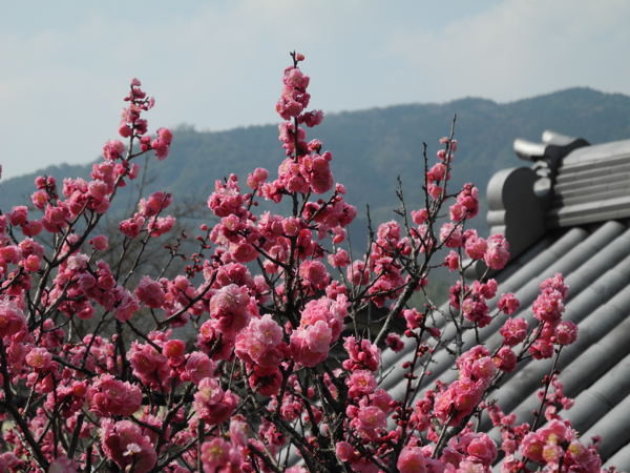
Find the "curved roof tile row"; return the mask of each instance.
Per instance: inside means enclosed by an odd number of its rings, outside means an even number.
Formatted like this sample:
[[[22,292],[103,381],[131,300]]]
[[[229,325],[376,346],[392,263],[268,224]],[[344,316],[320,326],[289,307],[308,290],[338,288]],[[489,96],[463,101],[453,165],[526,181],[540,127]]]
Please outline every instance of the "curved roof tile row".
[[[614,465],[621,471],[630,471],[630,220],[630,175],[624,172],[630,168],[630,140],[591,146],[583,140],[567,139],[567,155],[554,145],[552,158],[544,162],[546,145],[528,147],[540,155],[526,158],[539,161],[531,167],[539,174],[541,168],[558,167],[542,173],[552,188],[532,190],[521,200],[511,189],[493,188],[487,193],[505,199],[505,210],[494,207],[490,216],[494,231],[504,231],[510,220],[506,215],[526,215],[529,209],[515,207],[519,201],[532,203],[532,195],[536,193],[544,210],[544,235],[518,236],[520,254],[502,271],[493,276],[499,281],[499,292],[514,292],[521,302],[521,309],[515,315],[535,324],[530,307],[539,292],[539,283],[557,273],[562,273],[569,288],[564,319],[573,321],[579,328],[578,339],[574,344],[564,348],[557,364],[566,395],[575,399],[574,406],[561,414],[569,419],[586,442],[592,437],[601,437],[600,452],[607,466]],[[499,404],[506,413],[515,413],[519,422],[531,421],[540,401],[537,394],[543,377],[553,368],[553,360],[524,360],[519,367],[502,381],[502,386],[488,396]],[[392,367],[382,384],[394,397],[399,397],[407,386],[400,364],[413,356],[414,346],[408,346],[400,353],[385,353],[383,365]],[[452,354],[443,348],[435,353],[434,361],[423,381],[423,389],[432,386],[436,380],[451,382],[457,377]],[[491,350],[498,348],[503,340],[498,331],[507,317],[503,314],[479,331],[478,338]],[[512,185],[521,174],[530,187],[531,175],[518,169],[500,171],[501,178],[492,180],[490,185]],[[443,339],[455,344],[456,329],[445,317],[434,322],[442,331]],[[463,340],[463,348],[468,349],[478,342],[474,333],[467,333]],[[479,427],[499,439],[488,419],[483,418]],[[446,314],[449,308],[445,305],[441,311]],[[489,305],[496,305],[496,297]]]

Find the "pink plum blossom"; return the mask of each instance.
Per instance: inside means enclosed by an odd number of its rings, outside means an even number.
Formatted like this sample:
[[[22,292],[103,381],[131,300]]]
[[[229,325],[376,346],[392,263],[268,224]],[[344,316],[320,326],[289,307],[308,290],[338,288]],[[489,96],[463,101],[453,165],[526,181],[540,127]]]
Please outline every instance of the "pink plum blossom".
[[[401,451],[396,466],[400,473],[426,473],[425,457],[421,448],[406,446]]]
[[[148,437],[143,434],[139,426],[127,420],[116,422],[106,419],[102,421],[101,446],[106,456],[113,461],[122,469],[133,466],[133,471],[139,473],[146,473],[154,467],[157,461],[157,455]]]
[[[127,382],[123,382],[118,380],[111,375],[105,375],[101,376],[88,390],[87,395],[91,411],[101,416],[130,416],[140,408],[142,401],[142,393],[138,387]]]
[[[484,257],[484,261],[489,268],[497,270],[502,269],[507,263],[510,257],[509,250],[509,244],[503,235],[496,234],[490,236],[487,240],[487,248]]]

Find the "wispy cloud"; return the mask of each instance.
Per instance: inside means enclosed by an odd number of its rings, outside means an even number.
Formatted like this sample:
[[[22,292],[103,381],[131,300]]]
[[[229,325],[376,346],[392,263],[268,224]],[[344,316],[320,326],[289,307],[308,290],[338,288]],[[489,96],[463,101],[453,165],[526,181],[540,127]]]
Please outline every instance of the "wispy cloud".
[[[472,16],[447,23],[438,31],[430,32],[407,29],[393,33],[389,50],[410,68],[417,71],[426,70],[423,84],[432,96],[442,100],[461,95],[478,95],[499,100],[509,100],[576,85],[588,85],[609,91],[630,91],[630,83],[627,79],[630,65],[619,56],[630,46],[630,31],[627,27],[627,20],[630,16],[630,3],[620,0],[597,2],[586,0],[530,0],[525,2],[507,1]]]

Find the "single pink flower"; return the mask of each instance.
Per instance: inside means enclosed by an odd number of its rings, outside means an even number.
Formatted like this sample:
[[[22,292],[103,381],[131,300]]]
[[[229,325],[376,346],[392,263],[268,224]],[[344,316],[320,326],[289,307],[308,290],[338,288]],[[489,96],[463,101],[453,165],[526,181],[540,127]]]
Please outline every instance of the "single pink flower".
[[[0,337],[7,337],[12,336],[26,327],[26,321],[23,313],[14,303],[5,301],[0,301]]]
[[[208,377],[201,380],[198,386],[198,390],[194,397],[193,406],[198,416],[210,425],[216,425],[222,423],[228,419],[237,406],[239,398],[229,390],[225,391],[222,389],[217,379]]]
[[[160,308],[164,303],[166,296],[161,284],[159,282],[155,281],[148,276],[143,276],[134,292],[136,296],[142,303],[151,308]]]
[[[330,276],[323,263],[317,260],[306,260],[300,265],[299,274],[303,281],[308,284],[317,289],[324,289],[330,281]]]
[[[490,236],[487,240],[487,249],[484,255],[484,261],[489,268],[497,270],[503,269],[503,268],[507,263],[510,257],[509,250],[509,244],[503,235],[497,234]]]
[[[520,302],[516,296],[512,293],[506,293],[501,296],[497,304],[497,308],[507,315],[512,315],[517,311],[520,306]]]
[[[133,473],[146,473],[154,467],[157,461],[157,455],[154,448],[151,443],[148,436],[144,435],[139,426],[130,421],[126,420],[116,422],[106,419],[102,421],[101,442],[101,446],[106,457],[115,462],[123,471],[133,466]]]
[[[103,251],[109,248],[109,242],[107,236],[103,235],[98,235],[89,240],[89,243],[95,250],[99,251]]]
[[[573,343],[577,340],[578,332],[578,328],[576,324],[571,321],[565,321],[560,322],[555,328],[555,343],[562,345],[569,345]]]
[[[13,226],[17,226],[22,225],[27,221],[28,217],[28,208],[25,206],[14,206],[8,214],[9,221]]]
[[[201,446],[201,460],[204,470],[204,471],[213,472],[217,470],[228,463],[230,458],[230,444],[220,437],[216,437],[211,440],[204,442]]]
[[[101,416],[130,416],[141,408],[142,401],[142,393],[138,386],[115,379],[112,375],[106,374],[99,377],[88,389],[87,396],[91,411]]]
[[[504,343],[509,346],[514,346],[521,342],[526,338],[528,331],[528,324],[526,320],[522,318],[508,318],[499,330],[504,339]]]
[[[356,370],[347,378],[346,383],[348,387],[348,394],[351,398],[355,398],[370,394],[374,392],[377,386],[376,380],[371,372],[367,370]]]
[[[425,457],[420,447],[406,446],[401,451],[396,466],[400,473],[426,473]]]
[[[313,367],[327,359],[330,348],[330,345],[333,339],[332,331],[328,324],[322,320],[317,320],[314,324],[294,330],[290,339],[290,347],[291,353],[296,361],[307,367]]]
[[[205,353],[198,351],[194,351],[188,355],[182,376],[184,381],[190,381],[193,383],[198,385],[202,379],[212,376],[215,368],[214,363]]]

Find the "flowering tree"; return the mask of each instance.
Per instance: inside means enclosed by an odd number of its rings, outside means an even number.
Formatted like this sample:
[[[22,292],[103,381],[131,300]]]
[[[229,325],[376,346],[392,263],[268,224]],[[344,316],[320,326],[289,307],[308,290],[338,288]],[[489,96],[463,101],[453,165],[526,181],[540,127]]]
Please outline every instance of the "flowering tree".
[[[533,308],[534,320],[506,317],[516,312],[520,303],[513,294],[499,294],[496,281],[485,277],[467,284],[463,271],[482,260],[489,270],[501,269],[509,259],[507,241],[498,234],[484,240],[465,225],[478,211],[477,189],[469,183],[455,194],[447,188],[457,144],[452,135],[443,139],[434,165],[424,151],[424,203],[409,212],[400,191],[400,219],[371,228],[368,249],[353,256],[346,245],[346,229],[357,214],[331,172],[332,155],[318,139],[307,140],[306,131],[323,121],[321,111],[307,111],[309,78],[298,67],[304,56],[292,53],[293,64],[284,71],[282,94],[275,108],[283,119],[279,136],[285,156],[274,175],[258,167],[247,176],[245,188],[234,174],[217,183],[206,204],[219,223],[201,226],[197,247],[176,277],[164,277],[174,255],[154,274],[138,274],[147,246],[172,230],[175,219],[166,213],[173,197],[162,191],[141,199],[134,214],[119,223],[123,243],[111,249],[98,224],[120,191],[139,174],[138,157],[153,152],[159,161],[167,157],[173,134],[163,127],[150,136],[144,114],[155,104],[133,79],[118,134],[127,141],[111,140],[104,147],[103,160],[93,166],[90,180],[65,178],[61,191],[52,177],[37,177],[31,207],[18,206],[0,217],[0,410],[2,417],[0,472],[288,472],[482,472],[502,457],[502,471],[601,471],[601,462],[593,445],[583,445],[557,411],[570,405],[553,374],[543,380],[541,408],[533,423],[519,425],[487,397],[522,360],[554,357],[576,338],[576,325],[561,319],[567,289],[560,274],[544,282]],[[429,302],[421,309],[410,306],[412,295],[425,292],[433,269],[443,264],[458,275],[445,308]],[[380,356],[407,350],[402,360],[389,356],[404,374],[404,392],[394,397],[382,386],[389,368]],[[450,353],[459,375],[449,382],[432,379],[429,367],[437,353]],[[501,318],[502,345],[490,347],[466,342],[479,329]],[[289,215],[256,210],[261,199],[276,204],[288,202]],[[493,437],[477,430],[482,418],[489,418],[500,435]],[[448,207],[448,222],[438,220]],[[116,257],[103,260],[106,250]]]

